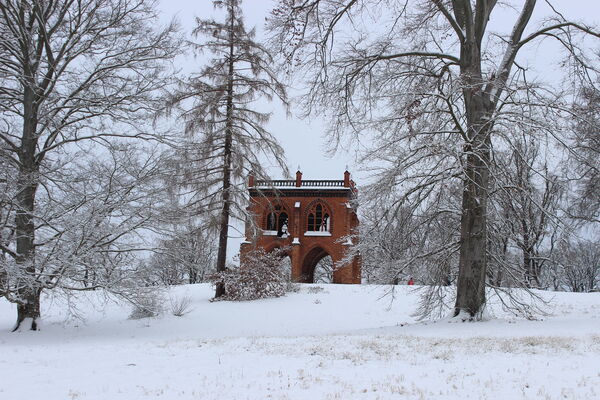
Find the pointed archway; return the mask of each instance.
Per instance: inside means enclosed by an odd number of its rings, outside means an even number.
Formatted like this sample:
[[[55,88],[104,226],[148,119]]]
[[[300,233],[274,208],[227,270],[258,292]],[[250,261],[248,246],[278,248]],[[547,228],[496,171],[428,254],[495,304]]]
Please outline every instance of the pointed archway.
[[[328,273],[334,283],[360,283],[360,255],[355,255],[347,259],[348,251],[358,240],[357,231],[359,222],[356,211],[357,203],[357,190],[347,170],[343,180],[302,180],[302,173],[298,171],[295,180],[256,180],[251,176],[249,180],[250,203],[248,210],[253,217],[246,222],[246,240],[242,243],[240,251],[242,255],[256,247],[271,251],[279,246],[289,248],[288,255],[290,259],[292,280],[300,282],[315,282],[315,267],[326,258],[330,258]]]
[[[326,250],[319,246],[315,247],[306,254],[302,262],[302,272],[300,282],[307,283],[315,283],[315,269],[321,260],[325,259],[327,256],[331,257],[329,253]]]

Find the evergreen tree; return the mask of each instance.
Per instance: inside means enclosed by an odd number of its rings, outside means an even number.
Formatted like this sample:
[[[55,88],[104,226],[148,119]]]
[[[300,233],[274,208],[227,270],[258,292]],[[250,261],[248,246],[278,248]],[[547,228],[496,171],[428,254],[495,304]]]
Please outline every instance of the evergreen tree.
[[[195,213],[209,214],[212,218],[211,227],[218,229],[219,239],[216,270],[220,272],[225,270],[230,217],[244,218],[246,213],[243,183],[246,175],[252,171],[258,177],[267,176],[260,162],[260,155],[264,156],[285,170],[283,151],[275,139],[264,127],[270,115],[255,109],[257,99],[264,98],[270,101],[275,96],[287,105],[285,89],[272,70],[273,58],[263,46],[254,40],[255,30],[246,30],[242,17],[241,0],[213,1],[215,8],[226,11],[224,21],[197,19],[197,26],[193,32],[194,38],[207,37],[203,42],[190,44],[198,54],[205,54],[210,57],[203,69],[181,82],[177,91],[169,99],[169,109],[177,108],[185,122],[185,130],[188,138],[186,146],[179,153],[185,186],[190,189],[188,209]],[[224,285],[217,285],[215,297],[220,297],[224,292]]]

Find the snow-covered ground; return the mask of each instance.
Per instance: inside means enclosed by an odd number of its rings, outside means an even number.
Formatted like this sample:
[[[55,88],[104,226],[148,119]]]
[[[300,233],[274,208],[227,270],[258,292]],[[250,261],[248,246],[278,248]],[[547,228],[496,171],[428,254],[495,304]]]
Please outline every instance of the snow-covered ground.
[[[522,399],[600,399],[600,294],[542,293],[546,299],[553,298],[552,315],[536,321],[513,318],[497,310],[490,321],[476,323],[416,322],[412,315],[419,297],[407,286],[398,287],[394,303],[382,296],[389,287],[347,285],[303,285],[300,291],[281,298],[240,303],[208,301],[213,291],[207,284],[172,288],[169,294],[172,299],[191,298],[193,311],[181,317],[166,314],[157,318],[129,320],[130,307],[114,303],[102,304],[100,293],[92,293],[70,305],[58,300],[45,300],[42,332],[9,333],[15,317],[14,306],[0,300],[0,399],[12,400],[29,399],[220,399]],[[67,319],[65,309],[78,304],[78,312],[86,319]]]

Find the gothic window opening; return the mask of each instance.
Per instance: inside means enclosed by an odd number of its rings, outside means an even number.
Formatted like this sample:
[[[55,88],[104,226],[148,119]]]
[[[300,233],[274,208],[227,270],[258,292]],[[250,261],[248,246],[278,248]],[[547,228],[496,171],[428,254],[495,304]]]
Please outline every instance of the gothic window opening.
[[[283,212],[281,212],[278,217],[278,227],[277,232],[278,230],[277,236],[280,237],[287,237],[288,233],[288,217],[287,213]]]
[[[308,222],[307,231],[311,231],[330,232],[330,228],[331,222],[330,214],[326,208],[322,204],[318,203],[308,212]]]
[[[267,216],[266,225],[266,231],[271,232],[272,236],[276,234],[279,237],[287,238],[289,231],[289,226],[288,215],[285,211],[281,206],[275,206],[274,211],[270,212]]]
[[[276,230],[276,225],[277,215],[274,213],[269,213],[267,219],[267,223],[266,230],[273,231],[271,230]]]

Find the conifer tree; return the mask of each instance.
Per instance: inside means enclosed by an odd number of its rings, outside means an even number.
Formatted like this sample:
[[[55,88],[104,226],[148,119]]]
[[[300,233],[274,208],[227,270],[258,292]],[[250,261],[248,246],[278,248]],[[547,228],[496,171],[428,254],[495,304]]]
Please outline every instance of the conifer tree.
[[[283,151],[275,139],[264,127],[270,115],[256,108],[256,101],[262,99],[272,100],[274,96],[287,105],[285,89],[271,68],[274,63],[271,54],[255,40],[255,29],[247,30],[242,19],[241,0],[224,0],[213,2],[216,9],[225,11],[224,22],[196,18],[197,25],[193,32],[195,38],[207,38],[198,43],[190,43],[196,53],[206,55],[209,59],[204,67],[181,82],[177,90],[169,99],[170,110],[177,108],[185,122],[187,143],[179,153],[183,174],[183,182],[189,193],[188,209],[197,214],[210,214],[212,221],[211,227],[218,230],[219,240],[216,271],[220,272],[225,270],[230,217],[244,218],[246,213],[243,186],[245,176],[252,171],[258,177],[267,176],[261,164],[261,156],[284,170]],[[220,297],[224,292],[223,285],[217,285],[215,297]]]

